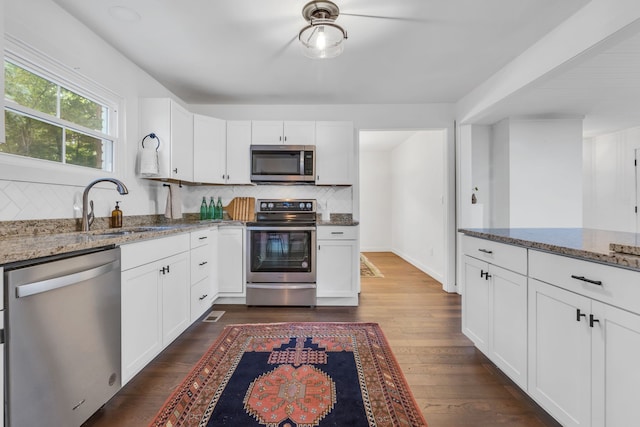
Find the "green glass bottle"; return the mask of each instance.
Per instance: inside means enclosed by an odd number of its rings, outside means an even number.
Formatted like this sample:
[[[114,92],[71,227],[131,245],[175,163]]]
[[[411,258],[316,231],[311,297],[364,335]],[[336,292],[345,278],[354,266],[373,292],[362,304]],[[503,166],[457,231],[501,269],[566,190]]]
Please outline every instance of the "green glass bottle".
[[[203,197],[200,209],[200,220],[203,220],[207,219],[207,208],[206,197]]]
[[[212,197],[210,197],[210,202],[208,208],[207,215],[207,219],[215,219],[215,205],[214,198]]]
[[[216,219],[223,219],[223,207],[221,199],[221,197],[218,197],[215,211],[216,215]]]

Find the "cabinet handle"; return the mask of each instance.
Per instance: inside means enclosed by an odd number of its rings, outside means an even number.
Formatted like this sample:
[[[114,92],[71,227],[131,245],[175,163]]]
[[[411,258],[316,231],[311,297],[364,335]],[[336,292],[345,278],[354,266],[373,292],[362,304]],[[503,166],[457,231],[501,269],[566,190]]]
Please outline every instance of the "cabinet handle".
[[[199,263],[199,266],[203,266],[207,264],[209,262],[205,261],[202,261],[204,262]]]
[[[170,267],[168,264],[166,267],[166,272],[169,273],[170,271]]]
[[[208,238],[205,236],[201,236],[203,237],[199,237],[199,240],[204,240]]]
[[[178,173],[178,169],[176,167],[175,169],[174,167],[173,172],[177,174]]]
[[[478,251],[488,254],[492,254],[493,252],[493,251],[485,249],[480,248],[479,250],[478,248]]]
[[[166,267],[161,267],[163,268],[159,271],[164,275],[168,273],[169,273],[169,268],[168,266]]]
[[[344,232],[331,232],[332,235],[340,235],[344,234]]]
[[[282,136],[279,136],[279,141],[282,141]]]
[[[585,317],[586,319],[586,314],[583,313],[582,314],[580,309],[577,309],[576,315],[576,319],[579,323],[581,321],[581,317]]]
[[[589,317],[589,326],[593,328],[594,327],[594,323],[598,323],[600,322],[597,318],[596,320],[593,314],[590,314]]]
[[[480,276],[482,279],[484,276],[484,270],[481,269]]]
[[[487,280],[491,277],[492,277],[487,270],[485,273],[484,270],[481,270],[481,275],[480,273],[481,278],[485,278],[485,280]]]
[[[205,294],[200,297],[199,296],[199,300],[204,300],[208,295],[209,294]]]
[[[589,283],[600,286],[604,286],[603,285],[602,281],[594,280],[586,278],[583,276],[571,275],[571,278]]]

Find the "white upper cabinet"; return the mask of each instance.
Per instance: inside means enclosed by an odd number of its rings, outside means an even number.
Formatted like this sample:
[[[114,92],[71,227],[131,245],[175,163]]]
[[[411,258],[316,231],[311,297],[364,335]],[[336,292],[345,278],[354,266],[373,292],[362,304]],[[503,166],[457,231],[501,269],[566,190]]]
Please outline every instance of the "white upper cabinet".
[[[316,123],[316,185],[353,185],[354,179],[354,163],[355,155],[353,122],[320,121]]]
[[[225,183],[226,167],[226,121],[204,115],[194,114],[194,155],[193,159],[194,167],[194,182],[221,184]]]
[[[140,100],[140,140],[150,133],[154,133],[159,138],[159,173],[158,178],[166,178],[190,182],[193,181],[193,160],[194,156],[193,141],[193,114],[171,99],[167,98],[149,98]],[[146,138],[145,144],[158,144],[156,139]]]
[[[226,171],[224,178],[226,184],[250,184],[250,156],[251,134],[251,121],[227,121],[227,128],[226,159]]]
[[[298,145],[315,145],[315,122],[311,121],[252,121],[252,130],[251,143],[255,145],[275,145],[279,144]]]

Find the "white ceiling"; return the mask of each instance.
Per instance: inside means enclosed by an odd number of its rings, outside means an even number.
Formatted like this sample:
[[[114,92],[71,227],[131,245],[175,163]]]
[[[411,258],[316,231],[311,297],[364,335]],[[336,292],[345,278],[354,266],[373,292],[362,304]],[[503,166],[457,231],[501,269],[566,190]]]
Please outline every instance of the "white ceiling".
[[[310,60],[300,53],[296,34],[306,24],[300,12],[307,0],[53,0],[80,20],[187,103],[244,104],[387,104],[455,102],[588,2],[584,0],[336,0],[342,14],[337,20],[348,32],[345,51],[340,57],[328,60]],[[111,8],[124,6],[133,12],[130,17]]]

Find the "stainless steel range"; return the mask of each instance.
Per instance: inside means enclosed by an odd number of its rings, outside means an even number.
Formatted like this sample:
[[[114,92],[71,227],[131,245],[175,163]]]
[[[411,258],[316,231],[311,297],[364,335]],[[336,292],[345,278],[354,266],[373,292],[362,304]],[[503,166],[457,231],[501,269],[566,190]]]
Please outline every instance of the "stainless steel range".
[[[251,305],[311,306],[316,306],[316,201],[311,199],[295,200],[288,199],[284,200],[260,199],[256,203],[256,222],[247,224],[247,281],[246,304]]]

